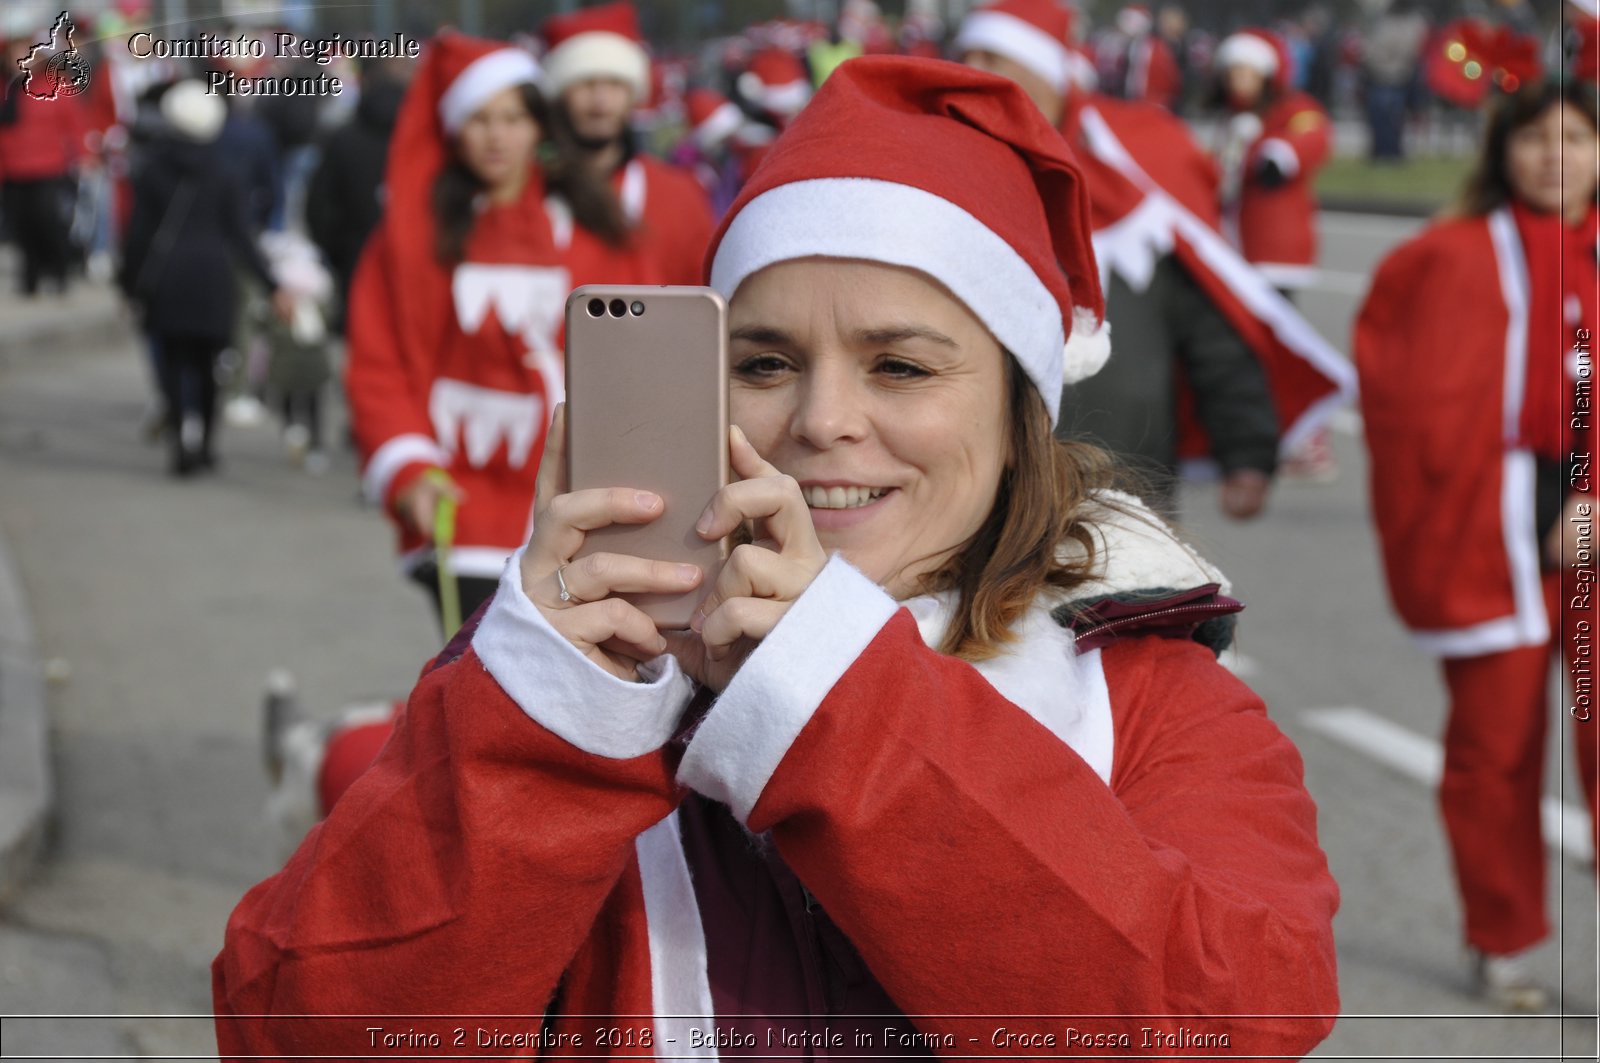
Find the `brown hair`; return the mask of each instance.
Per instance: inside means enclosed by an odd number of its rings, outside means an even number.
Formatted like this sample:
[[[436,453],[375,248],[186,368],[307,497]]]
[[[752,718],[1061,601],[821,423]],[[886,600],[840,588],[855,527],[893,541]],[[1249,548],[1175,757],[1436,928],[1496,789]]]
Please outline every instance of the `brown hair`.
[[[1499,96],[1491,106],[1488,122],[1475,164],[1455,201],[1446,212],[1449,217],[1483,217],[1512,201],[1513,195],[1507,168],[1508,145],[1512,134],[1543,116],[1551,108],[1566,102],[1575,107],[1600,130],[1600,105],[1597,101],[1595,86],[1577,79],[1563,81],[1553,79],[1527,84],[1516,92]]]
[[[975,536],[938,569],[923,578],[924,592],[956,590],[957,601],[953,619],[938,650],[971,661],[990,659],[1015,638],[1010,629],[1046,587],[1067,591],[1091,579],[1099,562],[1094,537],[1084,517],[1085,504],[1097,490],[1128,485],[1127,475],[1110,454],[1093,445],[1055,439],[1045,401],[1008,352],[1005,356],[1012,463],[1003,475],[992,511]],[[1083,548],[1066,561],[1058,556],[1057,547],[1070,539]]]
[[[541,94],[532,84],[522,86],[520,94],[528,112],[543,133],[538,164],[542,168],[546,193],[561,196],[571,208],[574,222],[616,248],[626,244],[630,236],[629,228],[617,199],[604,179],[593,175],[576,152],[563,143]],[[458,158],[453,156],[436,178],[432,191],[432,204],[435,227],[435,254],[441,263],[450,267],[464,260],[465,247],[477,217],[479,197],[485,189],[481,180]]]

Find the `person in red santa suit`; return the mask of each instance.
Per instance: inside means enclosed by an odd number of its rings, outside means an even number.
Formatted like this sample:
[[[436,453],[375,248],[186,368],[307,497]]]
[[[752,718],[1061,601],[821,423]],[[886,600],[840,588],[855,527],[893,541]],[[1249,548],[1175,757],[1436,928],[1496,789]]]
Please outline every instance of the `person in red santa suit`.
[[[464,616],[490,595],[506,557],[526,538],[544,430],[563,392],[561,328],[566,296],[577,283],[632,281],[645,268],[605,195],[558,162],[547,168],[535,161],[544,119],[533,58],[512,45],[448,33],[434,40],[402,103],[390,149],[384,219],[363,253],[351,286],[346,384],[367,494],[396,520],[405,570],[437,595],[433,537],[440,504],[447,498],[459,506],[449,558]]]
[[[1219,96],[1230,115],[1218,155],[1223,167],[1223,208],[1228,229],[1234,233],[1242,253],[1279,288],[1289,293],[1315,285],[1317,253],[1315,177],[1330,154],[1332,129],[1327,113],[1312,96],[1291,88],[1289,53],[1280,38],[1266,30],[1250,29],[1228,36],[1217,49],[1213,68],[1219,72]]]
[[[1001,0],[974,10],[962,23],[954,47],[966,63],[1016,80],[1078,153],[1089,188],[1097,252],[1108,275],[1108,312],[1121,354],[1105,373],[1066,394],[1062,432],[1095,439],[1119,454],[1150,482],[1145,496],[1166,512],[1175,511],[1179,458],[1209,456],[1222,470],[1221,507],[1230,517],[1247,518],[1262,512],[1283,440],[1292,443],[1314,429],[1350,387],[1353,376],[1343,361],[1285,300],[1217,232],[1216,167],[1176,117],[1151,104],[1113,100],[1094,91],[1093,66],[1075,47],[1075,12],[1055,0]]]
[[[344,1015],[405,1015],[406,1042],[385,1041],[385,1055],[482,1053],[471,1027],[418,1015],[532,1014],[538,1045],[553,1054],[591,1054],[597,1037],[631,1055],[810,1055],[818,1043],[928,1058],[1000,1036],[990,1015],[1096,1015],[1096,1033],[1141,1056],[1155,1044],[1298,1059],[1328,1034],[1338,1006],[1331,920],[1337,903],[1296,752],[1254,694],[1214,659],[1237,608],[1222,578],[1131,497],[1105,491],[1106,456],[1052,437],[1062,390],[1106,360],[1101,301],[1082,177],[1062,140],[1011,81],[944,61],[870,55],[835,70],[734,206],[714,242],[709,282],[730,299],[730,485],[706,501],[699,532],[710,541],[756,525],[718,574],[612,554],[571,562],[590,528],[652,520],[662,500],[632,487],[568,491],[554,450],[540,472],[539,517],[486,612],[428,667],[384,753],[276,875],[250,890],[233,913],[212,972],[220,1056],[365,1055],[390,1026]],[[664,633],[623,596],[628,591],[701,595],[690,630]],[[1006,1021],[1006,1052],[1035,1054],[1063,1025]]]
[[[548,17],[540,28],[548,50],[543,58],[542,89],[550,102],[555,138],[581,155],[593,174],[609,182],[640,246],[667,284],[697,284],[714,223],[707,195],[692,174],[634,149],[630,113],[649,96],[649,64],[633,5],[626,0]]]
[[[1117,15],[1116,26],[1125,41],[1125,49],[1119,66],[1123,79],[1118,95],[1123,99],[1146,102],[1172,110],[1178,102],[1183,89],[1181,68],[1171,46],[1163,36],[1155,32],[1155,20],[1148,5],[1135,4],[1124,7]]]
[[[385,215],[356,268],[349,305],[346,380],[354,433],[364,458],[364,489],[396,522],[402,566],[429,594],[446,637],[491,595],[507,558],[527,538],[544,433],[563,390],[562,317],[567,294],[580,283],[652,283],[661,277],[636,247],[609,191],[575,160],[534,161],[545,117],[534,60],[520,48],[450,33],[433,40],[399,110],[388,161]],[[303,718],[287,677],[277,677],[263,704],[270,815],[294,839],[327,811],[387,740],[401,705],[347,707],[327,726]],[[442,508],[454,512],[450,541],[434,542]]]
[[[1355,325],[1354,348],[1371,470],[1371,497],[1391,599],[1418,646],[1441,659],[1448,696],[1440,802],[1464,910],[1465,933],[1479,990],[1501,1007],[1542,1011],[1550,996],[1533,978],[1522,954],[1546,937],[1546,861],[1541,838],[1541,781],[1550,707],[1547,690],[1552,655],[1581,653],[1595,630],[1592,345],[1600,309],[1600,280],[1596,271],[1597,103],[1592,82],[1533,81],[1493,102],[1479,161],[1456,208],[1381,262]],[[1591,816],[1596,810],[1596,721],[1584,698],[1575,702],[1576,752]]]

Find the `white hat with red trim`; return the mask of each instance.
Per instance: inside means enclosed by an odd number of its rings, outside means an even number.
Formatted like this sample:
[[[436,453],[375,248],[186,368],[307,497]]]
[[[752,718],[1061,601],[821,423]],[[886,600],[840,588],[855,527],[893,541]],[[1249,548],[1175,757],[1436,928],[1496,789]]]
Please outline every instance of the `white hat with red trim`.
[[[724,220],[712,244],[710,284],[730,299],[747,276],[778,262],[817,256],[864,260],[915,269],[941,283],[979,319],[1037,387],[1054,422],[1059,416],[1062,387],[1096,373],[1110,353],[1103,298],[1092,243],[1087,189],[1069,147],[1020,88],[1008,79],[942,60],[870,55],[845,62],[829,77],[808,107],[777,141]]]
[[[1069,87],[1082,81],[1076,68],[1082,61],[1072,49],[1075,13],[1057,0],[997,0],[997,2],[975,9],[963,21],[953,44],[957,55],[975,51],[987,51],[1015,62],[1046,81],[1056,92],[1065,94]]]
[[[573,83],[590,79],[603,78],[620,80],[632,89],[636,101],[645,101],[650,95],[650,64],[633,4],[627,0],[617,1],[550,17],[541,25],[541,34],[548,49],[544,57],[544,91],[553,98]]]

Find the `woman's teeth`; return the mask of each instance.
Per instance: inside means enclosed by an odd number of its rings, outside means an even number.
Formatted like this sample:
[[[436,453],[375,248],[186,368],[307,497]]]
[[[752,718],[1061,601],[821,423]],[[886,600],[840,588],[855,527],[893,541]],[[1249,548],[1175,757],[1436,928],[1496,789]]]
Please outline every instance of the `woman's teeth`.
[[[829,487],[815,486],[805,490],[806,500],[812,508],[827,509],[843,509],[863,506],[877,499],[887,492],[886,488],[843,487],[837,486]]]

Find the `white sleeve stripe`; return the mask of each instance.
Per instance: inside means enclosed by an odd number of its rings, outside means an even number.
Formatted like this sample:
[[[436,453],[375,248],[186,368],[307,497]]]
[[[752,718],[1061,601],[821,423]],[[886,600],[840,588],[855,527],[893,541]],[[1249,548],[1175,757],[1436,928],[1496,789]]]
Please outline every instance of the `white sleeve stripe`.
[[[679,767],[679,781],[712,799],[727,804],[744,824],[771,776],[823,700],[898,609],[896,601],[836,554],[779,623],[743,664],[697,730]]]
[[[367,463],[363,478],[364,490],[369,500],[380,506],[394,476],[409,463],[420,462],[445,467],[449,464],[449,456],[434,438],[414,433],[409,433],[396,436],[388,440],[377,449]]]
[[[520,563],[526,546],[509,558],[490,606],[473,637],[472,644],[486,670],[529,717],[584,752],[612,759],[631,759],[657,750],[671,738],[694,690],[675,659],[667,654],[639,667],[645,682],[630,682],[606,672],[554,629],[522,590]]]

